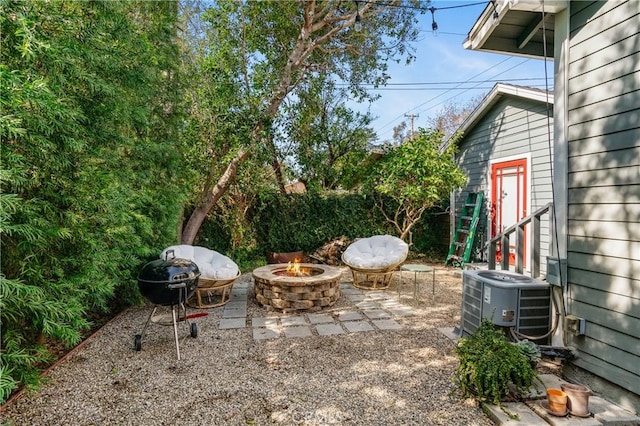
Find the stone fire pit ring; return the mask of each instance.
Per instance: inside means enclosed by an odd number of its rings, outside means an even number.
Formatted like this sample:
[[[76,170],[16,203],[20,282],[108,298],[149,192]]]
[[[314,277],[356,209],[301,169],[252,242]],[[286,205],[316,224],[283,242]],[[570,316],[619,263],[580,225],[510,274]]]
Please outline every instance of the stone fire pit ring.
[[[310,271],[312,275],[306,276],[295,276],[285,275],[288,264],[277,264],[260,267],[253,271],[254,285],[256,301],[271,311],[277,311],[285,313],[306,312],[316,312],[333,305],[340,297],[340,287],[341,269],[331,266],[306,263],[301,263],[300,269]]]

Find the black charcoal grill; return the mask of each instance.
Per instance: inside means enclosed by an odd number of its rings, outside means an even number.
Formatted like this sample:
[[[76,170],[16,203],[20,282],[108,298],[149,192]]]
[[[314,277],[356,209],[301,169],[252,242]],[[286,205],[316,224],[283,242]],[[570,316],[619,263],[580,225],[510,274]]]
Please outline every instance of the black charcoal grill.
[[[186,314],[186,301],[195,291],[200,273],[196,264],[188,259],[176,258],[173,250],[168,250],[164,259],[160,259],[147,263],[140,272],[138,278],[138,284],[141,294],[153,304],[154,308],[148,318],[140,334],[135,335],[134,346],[136,351],[141,351],[142,338],[150,322],[162,325],[173,325],[177,356],[180,361],[180,353],[177,326],[177,322],[186,322],[190,330],[191,337],[196,338],[198,333],[196,323],[188,320],[193,318],[206,315],[206,313],[201,313],[190,315]],[[155,315],[160,306],[170,306],[172,315]]]

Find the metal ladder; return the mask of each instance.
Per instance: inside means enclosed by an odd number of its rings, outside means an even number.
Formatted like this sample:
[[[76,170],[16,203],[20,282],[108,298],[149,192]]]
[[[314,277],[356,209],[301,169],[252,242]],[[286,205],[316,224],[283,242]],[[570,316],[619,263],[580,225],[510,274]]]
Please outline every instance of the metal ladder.
[[[459,219],[454,238],[450,246],[449,252],[444,265],[462,266],[469,261],[473,248],[476,231],[478,224],[484,198],[484,192],[473,192],[468,194],[461,210]]]

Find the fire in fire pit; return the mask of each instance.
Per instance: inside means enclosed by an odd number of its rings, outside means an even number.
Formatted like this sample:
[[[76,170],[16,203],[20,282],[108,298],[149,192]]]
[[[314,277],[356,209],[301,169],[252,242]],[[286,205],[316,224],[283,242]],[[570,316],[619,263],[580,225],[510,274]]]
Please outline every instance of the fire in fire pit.
[[[333,305],[340,297],[340,281],[341,273],[340,269],[326,265],[319,265],[295,262],[286,264],[267,265],[256,269],[252,272],[255,283],[254,289],[257,301],[268,309],[287,313],[292,312],[314,312]]]
[[[274,274],[279,276],[300,277],[313,276],[321,274],[322,270],[315,268],[301,267],[300,259],[295,258],[293,262],[288,262],[287,266],[285,270],[278,269],[274,270]]]

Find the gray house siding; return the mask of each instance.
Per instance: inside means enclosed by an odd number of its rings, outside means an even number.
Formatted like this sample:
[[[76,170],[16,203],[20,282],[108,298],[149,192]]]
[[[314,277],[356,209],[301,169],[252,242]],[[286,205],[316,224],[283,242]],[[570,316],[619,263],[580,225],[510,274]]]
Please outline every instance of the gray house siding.
[[[570,2],[569,62],[567,79],[568,99],[568,222],[567,226],[568,286],[566,296],[568,313],[587,319],[586,336],[570,336],[568,343],[580,351],[575,364],[636,394],[640,394],[640,364],[638,360],[640,348],[640,29],[640,8],[635,0],[602,2]]]
[[[489,217],[491,198],[491,161],[499,159],[530,156],[527,172],[530,176],[528,214],[552,201],[551,178],[551,163],[550,154],[552,150],[549,132],[553,125],[551,104],[548,112],[545,102],[505,94],[496,96],[495,100],[474,124],[468,127],[459,143],[459,150],[456,156],[456,164],[466,173],[468,180],[467,186],[455,195],[455,216],[453,224],[457,222],[462,204],[469,192],[485,191],[485,207],[481,222],[482,231],[478,246],[482,248],[489,237],[490,227]],[[543,257],[548,254],[549,238],[548,217],[543,217],[541,233],[541,253]],[[546,266],[543,258],[542,263],[543,275]]]

